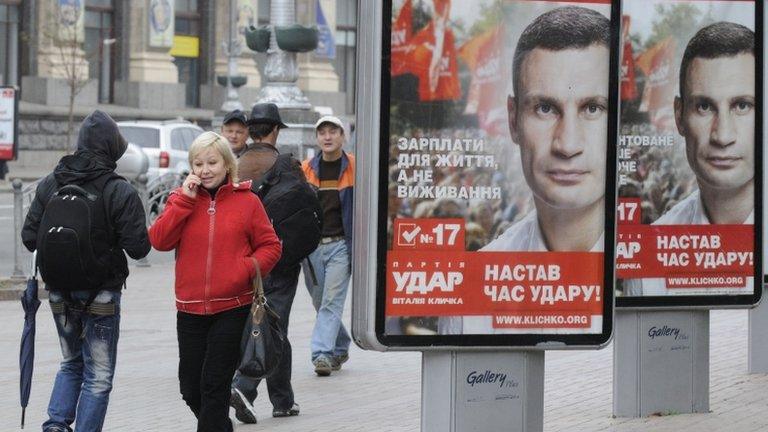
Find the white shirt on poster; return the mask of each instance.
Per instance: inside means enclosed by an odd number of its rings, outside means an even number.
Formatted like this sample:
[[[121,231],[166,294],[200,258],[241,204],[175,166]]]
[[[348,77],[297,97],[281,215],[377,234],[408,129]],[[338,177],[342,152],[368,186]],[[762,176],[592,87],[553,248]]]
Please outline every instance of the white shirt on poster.
[[[671,289],[667,287],[665,278],[643,278],[625,280],[625,295],[632,296],[654,296],[677,295],[713,295],[733,292],[734,288],[720,287],[701,289],[682,288],[678,289]],[[675,205],[666,213],[656,220],[652,225],[711,225],[701,200],[698,189]],[[754,277],[749,277],[746,282],[746,291],[751,294],[754,290]],[[754,209],[743,223],[744,224],[754,224]]]
[[[470,316],[461,316],[443,317],[438,322],[438,334],[540,334],[544,333],[561,334],[567,334],[571,333],[586,334],[600,333],[602,329],[602,315],[592,316],[590,328],[560,329],[522,329],[492,328],[493,315],[472,315]],[[478,251],[481,252],[548,252],[546,244],[538,222],[537,212],[534,210],[510,227],[497,238]],[[603,252],[604,235],[602,232],[599,238],[589,252]]]

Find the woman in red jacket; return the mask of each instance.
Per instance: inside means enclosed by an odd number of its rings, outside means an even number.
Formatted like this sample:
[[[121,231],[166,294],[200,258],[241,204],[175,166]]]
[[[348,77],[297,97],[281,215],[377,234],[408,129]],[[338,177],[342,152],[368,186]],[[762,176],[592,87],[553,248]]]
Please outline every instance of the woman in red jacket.
[[[266,275],[281,257],[281,245],[259,199],[250,191],[250,182],[238,183],[236,176],[236,160],[226,139],[213,132],[205,132],[194,141],[189,152],[191,172],[180,188],[171,193],[164,210],[149,231],[150,241],[155,248],[162,251],[176,250],[175,286],[177,313],[177,333],[179,345],[179,378],[182,397],[198,419],[197,432],[229,432],[233,429],[228,415],[231,381],[240,358],[240,341],[253,296],[252,281],[258,265],[262,276]]]

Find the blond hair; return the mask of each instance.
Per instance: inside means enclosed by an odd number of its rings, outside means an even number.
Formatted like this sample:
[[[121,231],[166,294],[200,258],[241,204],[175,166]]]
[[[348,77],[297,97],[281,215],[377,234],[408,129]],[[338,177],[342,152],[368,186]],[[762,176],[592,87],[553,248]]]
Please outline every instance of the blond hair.
[[[193,142],[188,153],[190,167],[194,166],[193,162],[195,157],[203,151],[209,148],[215,149],[223,158],[225,167],[230,179],[233,183],[238,182],[238,178],[237,161],[233,152],[227,139],[220,135],[211,131],[207,131],[198,136]]]

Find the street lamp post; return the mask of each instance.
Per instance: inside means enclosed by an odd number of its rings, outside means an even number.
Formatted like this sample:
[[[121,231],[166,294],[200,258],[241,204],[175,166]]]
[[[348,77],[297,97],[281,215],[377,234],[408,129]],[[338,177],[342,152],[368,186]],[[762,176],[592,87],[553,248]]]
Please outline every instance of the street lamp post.
[[[226,99],[221,107],[221,111],[225,113],[235,110],[242,110],[243,106],[239,99],[238,93],[236,88],[233,84],[233,79],[237,74],[237,59],[240,55],[242,51],[242,45],[237,36],[237,24],[238,22],[237,9],[234,4],[237,0],[229,0],[229,36],[228,41],[223,44],[225,53],[228,58],[228,67],[226,81]]]
[[[111,98],[110,78],[111,68],[111,47],[116,43],[116,38],[102,39],[102,57],[99,86],[100,85],[98,98],[100,103],[105,104],[109,103]]]
[[[270,17],[271,30],[270,45],[267,55],[267,60],[264,70],[266,82],[258,93],[257,100],[260,103],[273,102],[281,108],[307,110],[313,108],[303,93],[296,85],[299,74],[296,53],[284,51],[278,47],[276,39],[275,30],[278,26],[289,26],[296,23],[295,14],[295,0],[271,0]]]

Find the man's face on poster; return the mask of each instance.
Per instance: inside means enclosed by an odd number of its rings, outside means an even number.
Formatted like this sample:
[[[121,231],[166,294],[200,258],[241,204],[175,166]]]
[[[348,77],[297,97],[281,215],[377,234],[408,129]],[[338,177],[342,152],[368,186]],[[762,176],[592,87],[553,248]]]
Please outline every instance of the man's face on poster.
[[[710,59],[698,57],[692,60],[686,73],[683,99],[677,98],[675,102],[675,114],[679,132],[685,138],[687,159],[699,182],[712,188],[729,190],[741,187],[754,179],[755,80],[755,57],[747,52],[733,56],[718,57]]]
[[[557,51],[535,48],[525,58],[520,69],[519,94],[508,98],[509,123],[512,140],[519,145],[524,176],[535,197],[546,205],[561,209],[578,209],[590,206],[604,197],[606,157],[607,150],[609,51],[605,46],[595,44],[583,49],[568,49]]]

